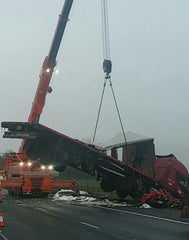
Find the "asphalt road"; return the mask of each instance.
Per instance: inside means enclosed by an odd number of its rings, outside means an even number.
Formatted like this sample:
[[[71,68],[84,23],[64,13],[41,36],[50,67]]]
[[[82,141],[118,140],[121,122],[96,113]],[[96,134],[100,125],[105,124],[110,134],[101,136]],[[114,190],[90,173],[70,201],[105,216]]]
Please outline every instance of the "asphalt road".
[[[45,199],[29,198],[25,199],[15,197],[5,196],[0,204],[0,212],[2,212],[5,226],[0,228],[0,239],[9,240],[67,240],[65,239],[74,240],[88,240],[92,239],[99,240],[122,240],[120,239],[128,240],[150,240],[154,239],[163,240],[176,240],[189,239],[189,220],[179,219],[180,212],[172,209],[167,210],[145,209],[141,209],[134,207],[110,208],[104,207],[86,206],[60,201],[54,201],[50,198]]]

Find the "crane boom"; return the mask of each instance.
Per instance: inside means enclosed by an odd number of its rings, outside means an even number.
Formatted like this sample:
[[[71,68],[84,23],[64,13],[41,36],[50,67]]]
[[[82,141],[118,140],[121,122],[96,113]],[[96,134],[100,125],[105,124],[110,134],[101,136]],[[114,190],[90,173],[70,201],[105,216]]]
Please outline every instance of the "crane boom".
[[[74,0],[65,0],[64,5],[61,12],[54,36],[50,49],[48,56],[45,59],[42,66],[41,72],[39,77],[40,77],[38,85],[30,113],[29,115],[28,122],[33,123],[38,123],[41,114],[44,106],[45,105],[46,95],[52,91],[51,87],[49,86],[55,66],[56,66],[56,58],[60,45],[64,32],[68,20],[69,12],[70,12],[73,1]]]
[[[65,29],[68,20],[69,12],[70,12],[73,1],[74,0],[65,0],[65,2],[61,13],[59,17],[59,20],[57,26],[51,46],[48,56],[49,57],[49,61],[55,61],[59,48]]]

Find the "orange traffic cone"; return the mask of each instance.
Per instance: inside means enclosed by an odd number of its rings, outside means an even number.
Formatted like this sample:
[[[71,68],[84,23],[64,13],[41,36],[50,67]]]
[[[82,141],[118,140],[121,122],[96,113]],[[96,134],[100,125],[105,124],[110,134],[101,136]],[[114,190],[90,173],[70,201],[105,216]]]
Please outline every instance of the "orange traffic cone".
[[[4,227],[3,216],[1,212],[0,215],[0,227]]]

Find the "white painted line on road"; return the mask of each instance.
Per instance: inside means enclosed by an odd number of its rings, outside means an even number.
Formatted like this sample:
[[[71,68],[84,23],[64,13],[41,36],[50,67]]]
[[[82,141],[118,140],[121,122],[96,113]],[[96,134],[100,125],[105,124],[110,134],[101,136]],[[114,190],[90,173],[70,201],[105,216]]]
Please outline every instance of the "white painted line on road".
[[[28,207],[28,205],[24,203],[18,203],[17,206],[21,206]]]
[[[98,229],[99,227],[88,223],[82,222],[79,223],[95,228]]]
[[[140,213],[132,212],[127,211],[118,209],[109,208],[101,206],[97,206],[100,208],[102,208],[108,210],[120,212],[126,213],[128,214],[140,216],[154,219],[166,221],[180,224],[189,225],[189,223],[187,222],[180,221],[166,218],[154,216],[153,215],[149,215]]]
[[[37,209],[46,213],[50,213],[45,209],[41,208],[37,208]]]
[[[33,206],[29,206],[31,209],[36,210],[38,209],[40,211],[54,217],[58,217],[59,216],[50,212],[45,209],[38,207],[40,208],[36,208]]]
[[[4,240],[8,240],[1,232],[0,235]]]

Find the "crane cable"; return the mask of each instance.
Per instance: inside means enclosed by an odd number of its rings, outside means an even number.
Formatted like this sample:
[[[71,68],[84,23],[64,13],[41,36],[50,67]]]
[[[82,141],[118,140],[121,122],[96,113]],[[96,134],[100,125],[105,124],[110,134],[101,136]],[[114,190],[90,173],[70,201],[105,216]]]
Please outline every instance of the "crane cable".
[[[111,75],[110,75],[112,67],[112,63],[110,59],[110,52],[109,33],[108,19],[107,4],[107,0],[101,0],[102,19],[103,47],[104,60],[103,63],[103,69],[105,73],[105,75],[102,93],[99,106],[95,128],[93,138],[93,142],[94,142],[98,125],[100,115],[103,99],[107,81],[109,81],[109,85],[110,85],[114,101],[117,112],[121,127],[123,136],[124,138],[126,148],[127,146],[127,141],[126,136],[122,122],[121,117],[116,99],[115,94],[112,83],[111,79]]]

